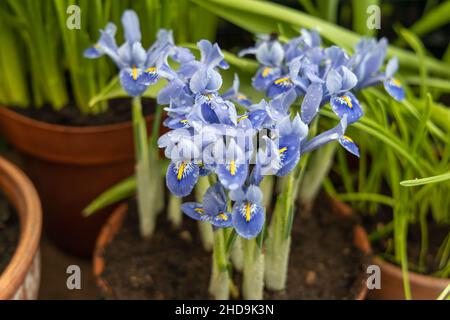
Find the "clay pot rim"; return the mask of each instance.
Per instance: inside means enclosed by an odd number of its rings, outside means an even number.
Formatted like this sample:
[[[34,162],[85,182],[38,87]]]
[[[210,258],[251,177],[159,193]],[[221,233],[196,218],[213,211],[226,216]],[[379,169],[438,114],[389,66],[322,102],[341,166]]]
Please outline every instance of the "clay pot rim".
[[[40,201],[37,193],[33,185],[26,175],[18,168],[0,156],[0,185],[3,192],[16,209],[20,220],[20,234],[18,244],[13,256],[7,267],[0,276],[0,299],[8,299],[12,298],[24,280],[36,254],[39,249],[39,245],[42,227],[42,213]]]
[[[409,279],[410,283],[416,283],[422,286],[431,287],[437,286],[445,288],[450,283],[450,279],[438,278],[431,275],[427,275],[408,270]],[[373,256],[373,263],[379,266],[386,272],[391,274],[396,277],[402,279],[403,275],[401,268],[395,264],[385,260],[379,256]]]
[[[124,222],[128,209],[128,205],[125,203],[121,203],[114,211],[103,226],[97,238],[94,251],[93,260],[93,273],[96,279],[97,284],[104,293],[111,297],[115,297],[114,291],[106,280],[102,276],[105,267],[104,250],[112,241]],[[353,235],[354,244],[365,256],[372,256],[372,250],[367,233],[361,224],[357,223],[354,226],[354,237]],[[333,212],[343,218],[349,218],[354,214],[354,210],[350,206],[336,198],[330,197],[330,201],[335,209]],[[355,296],[355,300],[363,300],[367,297],[368,289],[366,283],[366,279],[362,276],[361,282],[356,295]]]
[[[127,121],[118,123],[101,125],[85,126],[69,126],[58,124],[49,123],[33,119],[34,118],[27,117],[9,109],[8,107],[0,105],[0,113],[14,121],[21,123],[25,125],[38,128],[42,130],[59,133],[65,133],[76,134],[80,135],[84,134],[101,133],[106,132],[115,131],[119,129],[127,128],[132,126],[132,121]],[[154,118],[154,114],[152,114],[144,117],[150,121]]]

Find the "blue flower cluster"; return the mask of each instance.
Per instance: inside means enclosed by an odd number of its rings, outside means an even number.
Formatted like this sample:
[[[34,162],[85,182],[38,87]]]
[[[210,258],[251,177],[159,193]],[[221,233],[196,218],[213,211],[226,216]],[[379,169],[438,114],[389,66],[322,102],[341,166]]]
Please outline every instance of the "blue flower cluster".
[[[158,67],[163,61],[164,57],[169,56],[180,64],[195,59],[188,49],[175,46],[174,43],[172,32],[164,29],[160,30],[157,35],[157,41],[147,50],[144,49],[141,42],[141,35],[139,21],[137,14],[132,10],[126,10],[122,16],[122,23],[124,31],[125,42],[119,47],[116,43],[115,36],[117,28],[112,22],[108,23],[104,30],[100,30],[101,36],[95,45],[85,50],[84,55],[87,58],[94,59],[106,55],[110,57],[120,70],[119,75],[121,85],[130,96],[138,96],[143,94],[147,90],[148,86],[156,83],[159,79],[159,75],[157,71]]]
[[[255,103],[239,91],[239,79],[236,75],[232,87],[221,94],[222,80],[219,70],[229,68],[218,45],[203,39],[197,43],[201,55],[198,61],[188,49],[175,46],[171,32],[164,30],[159,31],[157,41],[146,51],[142,48],[138,20],[134,11],[126,11],[122,18],[126,42],[118,49],[114,39],[116,28],[113,24],[108,24],[96,45],[86,50],[85,56],[93,58],[106,54],[114,60],[120,69],[120,82],[131,96],[141,95],[149,85],[161,78],[167,79],[167,85],[158,93],[157,104],[166,105],[167,117],[163,124],[172,130],[158,138],[159,148],[165,148],[165,154],[171,161],[166,174],[166,183],[169,190],[178,197],[185,197],[191,193],[200,176],[213,175],[217,177],[204,195],[202,203],[190,202],[182,204],[182,211],[193,219],[210,222],[214,227],[234,227],[237,233],[244,238],[254,238],[261,232],[266,218],[262,192],[259,187],[264,175],[285,176],[295,168],[302,155],[332,141],[337,141],[349,152],[359,156],[358,146],[344,134],[348,125],[356,121],[364,114],[353,91],[383,82],[387,92],[397,100],[404,99],[404,92],[399,82],[393,76],[398,66],[396,58],[389,60],[384,72],[380,71],[386,54],[386,40],[363,39],[356,47],[354,55],[349,57],[345,51],[336,46],[322,48],[320,37],[317,32],[303,30],[300,36],[283,45],[275,36],[260,35],[255,47],[244,50],[241,54],[255,54],[260,67],[253,79],[253,88],[264,92],[268,98]],[[340,119],[337,126],[314,137],[308,137],[310,124],[322,106],[328,102]],[[299,97],[303,98],[299,109],[295,103]],[[172,68],[171,61],[176,62],[177,68]]]

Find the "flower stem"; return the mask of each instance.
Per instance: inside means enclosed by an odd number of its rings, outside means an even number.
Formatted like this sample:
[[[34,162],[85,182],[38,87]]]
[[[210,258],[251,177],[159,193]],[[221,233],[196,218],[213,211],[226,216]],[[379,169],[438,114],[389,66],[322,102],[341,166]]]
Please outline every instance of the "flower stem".
[[[269,228],[269,234],[266,243],[266,255],[265,260],[266,266],[264,275],[266,286],[272,290],[283,290],[286,285],[287,274],[291,240],[290,231],[293,216],[294,198],[293,200],[295,177],[294,171],[287,178],[283,192],[277,196],[275,208]]]
[[[242,272],[243,271],[244,259],[243,244],[243,240],[241,237],[237,237],[235,241],[231,250],[231,260],[235,269],[238,271]]]
[[[336,149],[336,144],[329,144],[316,151],[312,156],[311,161],[308,161],[308,167],[302,180],[299,189],[298,196],[303,206],[310,209],[323,183],[323,181],[327,175],[331,167]]]
[[[228,266],[228,261],[226,251],[226,245],[224,233],[224,229],[217,229],[214,233],[214,246],[212,262],[212,268],[209,289],[210,294],[217,300],[225,300],[229,299],[230,292]]]
[[[181,226],[182,222],[182,216],[181,207],[182,199],[177,197],[172,194],[171,193],[169,197],[168,212],[168,218],[171,223],[172,223],[173,227],[178,228]]]
[[[205,250],[207,251],[211,251],[213,247],[214,237],[213,231],[211,226],[208,222],[198,221],[198,226],[202,243]],[[210,184],[207,176],[199,177],[198,183],[195,188],[195,193],[196,201],[201,203],[203,196],[206,192]]]
[[[243,281],[243,298],[249,300],[259,300],[263,299],[264,283],[264,255],[261,248],[258,245],[256,239],[242,239],[243,243],[244,251]]]
[[[155,197],[156,193],[154,189],[159,187],[154,183],[152,181],[150,167],[150,159],[147,135],[146,124],[142,111],[141,97],[134,97],[132,103],[132,118],[134,137],[136,164],[135,170],[137,181],[137,198],[140,223],[140,233],[143,238],[149,238],[153,233],[155,226],[156,215],[157,211],[154,205]]]

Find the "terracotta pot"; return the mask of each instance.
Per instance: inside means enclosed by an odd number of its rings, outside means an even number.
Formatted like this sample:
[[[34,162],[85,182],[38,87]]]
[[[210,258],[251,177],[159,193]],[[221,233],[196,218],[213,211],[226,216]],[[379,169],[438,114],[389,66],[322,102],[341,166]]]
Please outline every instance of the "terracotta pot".
[[[5,270],[0,276],[0,299],[36,299],[38,294],[40,277],[40,260],[39,247],[42,225],[42,215],[40,202],[35,188],[25,174],[12,164],[6,160],[0,157],[0,188],[5,194],[8,199],[15,208],[19,216],[20,224],[20,233],[18,245],[12,258]]]
[[[82,127],[71,127],[46,123],[28,118],[1,106],[0,111],[0,126],[5,137],[16,147],[23,159],[25,169],[36,186],[43,204],[44,218],[44,224],[48,235],[57,245],[71,253],[83,256],[91,256],[98,232],[110,213],[112,209],[105,209],[87,218],[81,215],[82,209],[104,190],[132,174],[134,170],[134,154],[132,126],[131,122],[100,126]],[[148,127],[150,127],[151,118],[148,118]]]
[[[104,252],[106,247],[111,243],[115,236],[119,231],[127,214],[128,206],[125,204],[121,204],[113,213],[102,228],[97,239],[93,259],[93,271],[98,286],[101,291],[102,296],[115,299],[116,295],[113,289],[102,276],[105,267]],[[360,225],[355,225],[354,230],[354,245],[366,255],[371,255],[372,250],[365,229]],[[335,199],[331,199],[332,203],[333,203],[334,213],[346,218],[354,214],[352,209],[347,205]],[[360,282],[355,299],[358,300],[364,300],[367,294],[368,289],[366,283],[366,277],[361,275]]]
[[[404,292],[402,271],[400,267],[384,260],[379,257],[374,257],[373,263],[381,267],[381,289],[377,290],[371,290],[369,294],[370,299],[395,300],[400,300],[405,299]],[[426,275],[419,274],[412,271],[408,272],[411,290],[412,299],[421,300],[435,300],[450,283],[450,279],[442,279]]]

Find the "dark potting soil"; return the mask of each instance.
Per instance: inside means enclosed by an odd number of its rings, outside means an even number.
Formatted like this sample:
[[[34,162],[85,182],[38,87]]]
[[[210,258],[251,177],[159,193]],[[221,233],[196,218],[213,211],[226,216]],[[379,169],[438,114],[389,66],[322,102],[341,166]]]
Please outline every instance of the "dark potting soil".
[[[135,202],[130,202],[130,207],[122,228],[105,251],[105,269],[102,276],[113,289],[118,299],[207,299],[211,260],[211,254],[203,251],[198,234],[196,222],[183,217],[183,230],[174,231],[163,215],[159,218],[157,231],[151,240],[146,242],[139,237],[138,222]],[[332,214],[329,201],[318,201],[312,215],[300,214],[296,218],[293,230],[293,237],[287,289],[282,292],[266,292],[264,296],[268,299],[354,299],[360,286],[366,259],[353,245],[353,226],[356,221],[339,218]]]
[[[55,111],[51,106],[46,105],[41,108],[12,108],[16,112],[32,119],[48,123],[69,126],[76,126],[80,127],[91,126],[97,126],[120,123],[132,120],[131,119],[131,99],[114,99],[109,102],[109,108],[104,112],[94,115],[88,115],[82,114],[76,106],[72,104],[65,107],[58,111]],[[143,112],[145,116],[152,114],[154,111],[154,101],[150,99],[143,99],[142,102],[143,108]]]
[[[422,236],[419,222],[410,224],[408,228],[408,235],[407,250],[409,262],[409,270],[425,274],[432,274],[439,270],[438,252],[446,237],[450,231],[450,225],[439,225],[429,217],[427,225],[428,248],[424,261],[424,266],[419,268],[419,259],[421,252],[421,246]],[[363,217],[363,223],[369,234],[374,231],[384,226],[392,220],[392,214],[388,208],[383,208],[375,216],[367,215]],[[379,254],[389,261],[395,263],[392,258],[394,254],[393,247],[392,236],[389,236],[373,243],[372,244],[375,253]]]
[[[0,191],[0,276],[6,268],[14,254],[15,250],[17,246],[20,234],[20,229],[19,220],[14,208],[11,206],[5,196]]]

